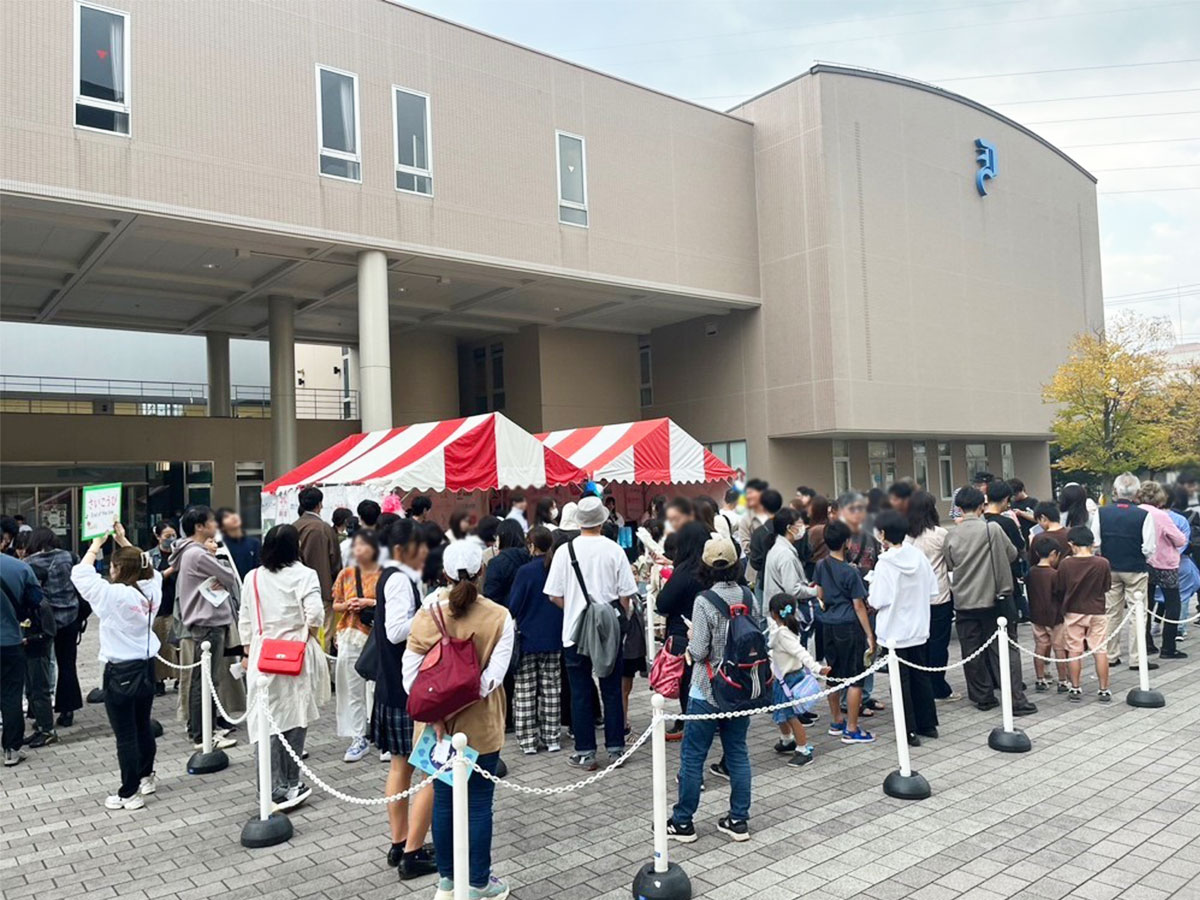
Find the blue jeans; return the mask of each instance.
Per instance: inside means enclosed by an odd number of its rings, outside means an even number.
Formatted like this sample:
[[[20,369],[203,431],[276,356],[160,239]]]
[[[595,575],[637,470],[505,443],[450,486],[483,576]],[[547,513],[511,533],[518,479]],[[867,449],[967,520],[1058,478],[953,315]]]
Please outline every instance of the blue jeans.
[[[571,692],[571,712],[575,749],[577,753],[595,753],[597,746],[594,722],[597,712],[594,707],[592,691],[593,668],[590,658],[579,655],[574,647],[568,647],[563,649]],[[624,751],[625,738],[624,729],[624,714],[621,690],[622,670],[618,659],[618,664],[610,675],[599,679],[599,690],[604,712],[604,729],[606,750],[617,755]]]
[[[471,773],[468,785],[469,886],[481,888],[487,886],[491,873],[491,851],[493,828],[493,802],[494,784],[477,773]],[[436,778],[433,783],[434,797],[432,832],[440,878],[452,879],[454,874],[453,855],[453,830],[452,787]],[[478,756],[477,766],[491,773],[495,773],[500,754],[496,751]]]
[[[704,764],[715,735],[719,732],[731,783],[730,817],[736,821],[748,820],[751,797],[751,770],[747,746],[749,715],[734,718],[695,720],[686,721],[681,748],[678,799],[673,812],[673,820],[678,824],[691,823],[699,804]],[[688,714],[713,713],[719,710],[704,700],[692,696],[688,703]]]

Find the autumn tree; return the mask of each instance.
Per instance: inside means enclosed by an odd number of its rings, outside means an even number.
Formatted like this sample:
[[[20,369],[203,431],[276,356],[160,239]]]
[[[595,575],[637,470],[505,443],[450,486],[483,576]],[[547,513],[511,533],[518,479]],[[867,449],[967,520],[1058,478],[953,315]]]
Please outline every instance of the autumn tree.
[[[1174,463],[1171,445],[1173,417],[1164,394],[1166,370],[1164,351],[1174,341],[1169,322],[1126,315],[1115,319],[1106,330],[1079,334],[1072,342],[1068,357],[1042,391],[1044,401],[1059,406],[1052,427],[1062,454],[1056,466],[1067,471],[1086,471],[1109,479],[1126,470],[1166,468]]]
[[[1200,362],[1194,362],[1170,374],[1163,387],[1163,408],[1164,420],[1168,430],[1168,440],[1171,458],[1168,463],[1173,469],[1200,465]]]

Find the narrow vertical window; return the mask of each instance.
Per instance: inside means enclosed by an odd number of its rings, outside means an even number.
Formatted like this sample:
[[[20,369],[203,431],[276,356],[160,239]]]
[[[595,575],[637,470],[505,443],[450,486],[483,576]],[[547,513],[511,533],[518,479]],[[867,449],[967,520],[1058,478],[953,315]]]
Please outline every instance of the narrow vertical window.
[[[586,160],[584,141],[582,137],[556,131],[559,199],[559,223],[588,227],[588,220],[585,166]]]
[[[397,190],[427,195],[433,194],[431,163],[430,138],[431,132],[429,96],[425,94],[393,86],[393,109],[395,140],[395,186]]]
[[[839,496],[849,491],[851,484],[851,465],[848,440],[834,439],[832,443],[834,474],[834,490],[835,496]]]
[[[938,442],[938,459],[941,494],[943,500],[952,500],[955,494],[953,471],[953,463],[950,442]]]
[[[361,182],[361,169],[357,75],[317,65],[318,138],[319,142],[319,170],[322,175]]]
[[[913,478],[922,490],[928,490],[928,471],[927,448],[926,442],[922,441],[913,441]]]
[[[651,348],[649,336],[645,336],[639,339],[640,396],[640,404],[643,408],[653,404],[652,365]]]
[[[130,132],[129,84],[130,80],[129,31],[128,13],[78,3],[75,8],[75,126],[127,136]]]
[[[1005,442],[1001,444],[1001,477],[1007,480],[1015,477],[1015,465],[1013,451],[1013,446],[1011,442]]]

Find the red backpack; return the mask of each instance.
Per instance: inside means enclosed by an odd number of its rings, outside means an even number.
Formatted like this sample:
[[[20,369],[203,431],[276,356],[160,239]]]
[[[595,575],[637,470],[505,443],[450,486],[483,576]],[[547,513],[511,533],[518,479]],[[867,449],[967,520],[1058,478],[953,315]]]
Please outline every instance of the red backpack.
[[[677,641],[678,636],[672,635],[667,638],[662,649],[655,658],[649,674],[650,689],[668,699],[677,699],[681,692],[681,680],[686,668],[686,661],[684,653],[686,649],[686,641]],[[683,643],[683,649],[678,653],[673,652],[676,643]]]
[[[430,723],[447,719],[481,699],[481,668],[472,639],[453,638],[448,633],[441,605],[435,602],[428,608],[441,634],[441,639],[426,653],[407,700],[407,711],[414,721]]]

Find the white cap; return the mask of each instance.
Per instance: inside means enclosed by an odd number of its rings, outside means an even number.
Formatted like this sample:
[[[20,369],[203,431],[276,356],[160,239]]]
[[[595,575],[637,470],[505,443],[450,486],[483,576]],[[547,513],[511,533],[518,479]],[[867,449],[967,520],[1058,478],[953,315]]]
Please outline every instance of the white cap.
[[[466,572],[469,577],[474,577],[481,569],[483,564],[482,555],[482,547],[479,542],[468,538],[451,543],[443,549],[443,567],[446,574],[451,580],[456,581],[460,580],[462,571]]]

